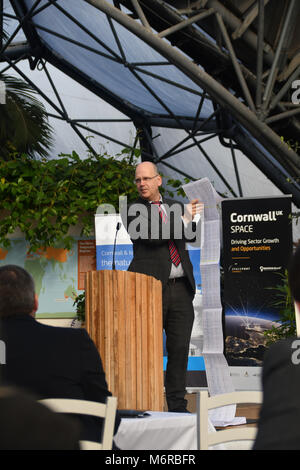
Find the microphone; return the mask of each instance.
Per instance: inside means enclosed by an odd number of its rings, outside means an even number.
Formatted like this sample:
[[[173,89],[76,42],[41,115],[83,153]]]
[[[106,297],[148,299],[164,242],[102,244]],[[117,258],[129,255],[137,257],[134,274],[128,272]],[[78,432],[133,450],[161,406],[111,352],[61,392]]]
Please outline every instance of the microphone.
[[[113,257],[112,270],[115,270],[115,254],[116,244],[117,234],[120,228],[121,228],[121,224],[119,221],[116,226],[116,230],[115,235],[113,251]]]

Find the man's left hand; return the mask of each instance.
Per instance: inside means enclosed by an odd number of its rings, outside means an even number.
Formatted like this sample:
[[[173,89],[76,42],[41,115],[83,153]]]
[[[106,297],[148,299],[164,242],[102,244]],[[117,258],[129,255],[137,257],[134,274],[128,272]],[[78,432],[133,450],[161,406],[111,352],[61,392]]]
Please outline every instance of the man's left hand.
[[[194,218],[196,214],[200,214],[203,210],[204,209],[204,205],[199,199],[195,199],[185,206],[185,213],[184,217],[186,221],[192,221]]]

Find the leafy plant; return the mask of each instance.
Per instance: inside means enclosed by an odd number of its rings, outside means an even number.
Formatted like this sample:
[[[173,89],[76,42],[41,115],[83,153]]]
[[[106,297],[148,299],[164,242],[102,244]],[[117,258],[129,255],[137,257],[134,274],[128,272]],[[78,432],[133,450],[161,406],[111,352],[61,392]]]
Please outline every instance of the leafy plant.
[[[279,327],[273,326],[269,329],[264,332],[267,342],[267,346],[279,340],[292,336],[296,336],[296,323],[295,316],[294,305],[289,286],[288,279],[288,273],[286,269],[284,274],[278,273],[281,278],[281,283],[271,289],[276,291],[275,295],[276,299],[273,304],[275,306],[279,308],[280,323],[281,323]]]
[[[33,158],[36,154],[43,157],[47,156],[52,144],[52,128],[49,123],[45,107],[35,96],[37,93],[35,89],[21,79],[3,74],[0,74],[0,80],[5,84],[6,98],[6,103],[1,105],[0,124],[0,155],[2,159],[9,160],[12,151],[19,153],[25,152]]]
[[[25,155],[12,155],[9,161],[0,160],[0,195],[2,212],[0,212],[0,246],[9,247],[11,243],[8,236],[18,229],[23,233],[30,246],[30,251],[35,251],[42,247],[53,246],[61,248],[70,249],[73,243],[73,239],[68,233],[70,228],[79,223],[83,226],[81,236],[89,237],[94,227],[94,216],[99,205],[104,204],[111,204],[117,212],[119,208],[119,196],[127,195],[127,201],[131,203],[137,196],[137,190],[134,181],[137,151],[133,157],[131,149],[124,148],[119,155],[112,157],[106,154],[100,155],[88,154],[87,158],[83,159],[74,151],[70,154],[61,154],[59,158],[48,160],[35,160]],[[178,180],[169,180],[169,184],[178,192],[182,183]]]
[[[85,320],[85,291],[77,296],[72,306],[76,308],[76,317],[79,321],[84,322]]]
[[[129,203],[138,197],[134,180],[135,168],[139,151],[125,148],[119,155],[112,157],[106,154],[100,155],[88,154],[87,158],[83,159],[74,151],[70,154],[61,154],[59,158],[48,160],[35,160],[26,155],[11,154],[9,160],[0,160],[0,198],[1,202],[0,223],[0,247],[9,247],[11,242],[8,236],[19,229],[24,235],[30,246],[30,251],[36,251],[43,247],[55,247],[67,249],[71,249],[74,240],[68,233],[70,228],[80,222],[82,226],[82,236],[89,237],[94,227],[94,216],[99,204],[112,204],[117,212],[119,208],[119,196],[126,195]],[[85,321],[85,293],[83,292],[74,300],[78,320]],[[180,180],[171,179],[166,183],[178,193],[182,192]],[[173,192],[167,190],[168,194],[174,196]]]

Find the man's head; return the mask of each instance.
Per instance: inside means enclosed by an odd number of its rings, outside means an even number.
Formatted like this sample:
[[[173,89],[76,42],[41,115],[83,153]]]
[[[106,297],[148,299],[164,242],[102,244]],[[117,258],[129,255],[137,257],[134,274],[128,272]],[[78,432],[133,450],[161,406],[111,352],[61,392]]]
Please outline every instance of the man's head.
[[[38,303],[33,279],[29,273],[21,267],[13,265],[7,265],[0,268],[0,317],[9,316],[13,316],[23,314],[34,315],[38,307]]]
[[[156,165],[151,162],[146,161],[141,163],[136,167],[135,180],[139,194],[142,198],[151,201],[155,201],[159,200],[160,196],[159,189],[162,183],[162,179],[157,170]]]

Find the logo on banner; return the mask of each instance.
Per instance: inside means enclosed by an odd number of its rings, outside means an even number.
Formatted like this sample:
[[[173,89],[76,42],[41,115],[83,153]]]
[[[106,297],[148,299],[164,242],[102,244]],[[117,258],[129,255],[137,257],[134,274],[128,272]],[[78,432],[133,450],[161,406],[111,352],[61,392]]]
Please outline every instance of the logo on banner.
[[[6,86],[4,82],[0,80],[0,104],[6,104]]]
[[[300,80],[296,80],[292,82],[292,88],[295,89],[296,89],[296,91],[292,93],[291,100],[293,104],[300,104]]]
[[[156,205],[151,205],[150,210],[150,221],[149,218],[149,209],[144,203],[136,203],[128,205],[126,196],[119,196],[119,211],[124,225],[132,240],[142,239],[146,241],[149,237],[149,232],[151,232],[151,239],[156,240],[161,239],[166,240],[170,240],[170,223],[166,223],[159,226],[158,222],[158,211]],[[200,245],[200,233],[193,224],[186,224],[182,223],[182,206],[178,203],[174,203],[170,208],[166,204],[166,209],[169,222],[171,219],[175,222],[172,227],[174,240],[183,239]],[[116,215],[116,211],[113,205],[109,204],[103,204],[98,206],[97,215]],[[128,217],[134,218],[127,224]]]
[[[254,227],[253,223],[261,222],[276,222],[278,217],[283,215],[283,210],[277,211],[269,211],[266,213],[260,213],[252,214],[254,213],[246,214],[239,214],[236,212],[231,213],[230,218],[230,222],[233,224],[240,224],[238,225],[231,225],[231,233],[253,233]]]
[[[274,300],[274,287],[280,283],[284,275],[292,248],[292,225],[290,221],[291,205],[291,198],[283,196],[266,198],[247,198],[222,202],[223,242],[223,264],[224,272],[223,299],[225,318],[225,347],[227,360],[230,366],[261,366],[265,352],[268,347],[266,332],[281,325],[279,308]],[[299,360],[299,346],[294,353],[294,361]]]
[[[248,266],[249,267],[239,266],[235,265],[237,266],[230,266],[228,269],[229,272],[240,272],[238,273],[243,272],[249,271],[252,269]]]

